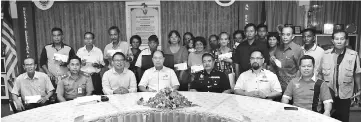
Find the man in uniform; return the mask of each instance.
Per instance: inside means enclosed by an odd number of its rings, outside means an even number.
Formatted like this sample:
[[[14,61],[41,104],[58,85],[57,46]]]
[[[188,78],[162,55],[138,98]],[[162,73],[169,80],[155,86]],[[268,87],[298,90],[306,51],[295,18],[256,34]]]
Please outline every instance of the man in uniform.
[[[195,80],[191,82],[191,84],[190,91],[209,92],[226,93],[230,93],[231,91],[230,83],[227,75],[224,73],[214,69],[215,60],[213,55],[208,53],[204,53],[206,54],[203,54],[202,59],[204,70],[203,70],[200,72],[196,73],[194,80],[195,78]]]
[[[78,97],[85,96],[90,96],[93,91],[94,90],[91,78],[80,73],[81,63],[81,59],[77,56],[72,56],[74,57],[70,57],[68,61],[68,67],[70,71],[70,75],[66,77],[59,81],[56,91],[58,100],[61,102],[66,102],[64,101],[72,100]]]
[[[361,70],[360,65],[360,61],[359,56],[357,52],[346,47],[346,41],[348,40],[348,36],[347,32],[343,31],[337,31],[332,34],[332,43],[334,44],[334,48],[326,50],[321,60],[321,65],[319,69],[319,73],[323,79],[327,82],[329,87],[332,89],[331,92],[334,97],[334,104],[335,112],[331,116],[335,118],[344,122],[349,122],[349,115],[350,109],[351,99],[360,95],[361,91],[360,76]]]

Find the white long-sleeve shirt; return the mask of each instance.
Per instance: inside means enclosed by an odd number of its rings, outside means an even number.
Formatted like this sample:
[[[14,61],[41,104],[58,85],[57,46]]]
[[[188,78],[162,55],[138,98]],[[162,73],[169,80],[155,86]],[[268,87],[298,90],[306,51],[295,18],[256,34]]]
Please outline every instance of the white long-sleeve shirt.
[[[124,69],[122,73],[120,73],[116,72],[114,68],[111,69],[105,72],[102,78],[102,83],[103,91],[106,95],[110,95],[114,93],[112,92],[120,87],[124,87],[127,88],[130,93],[132,92],[136,92],[137,90],[137,84],[135,76],[133,72],[127,69]]]

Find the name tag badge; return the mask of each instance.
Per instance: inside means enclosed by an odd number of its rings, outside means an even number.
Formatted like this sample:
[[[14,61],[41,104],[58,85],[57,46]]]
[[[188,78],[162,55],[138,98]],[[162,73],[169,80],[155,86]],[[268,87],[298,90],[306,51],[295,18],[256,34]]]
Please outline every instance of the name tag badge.
[[[169,76],[167,74],[163,76],[163,80],[168,80],[169,78]]]
[[[212,76],[209,78],[216,79],[220,79],[220,76]]]
[[[199,78],[199,80],[204,80],[204,75],[202,73]]]
[[[82,88],[80,86],[78,89],[78,94],[82,94]]]

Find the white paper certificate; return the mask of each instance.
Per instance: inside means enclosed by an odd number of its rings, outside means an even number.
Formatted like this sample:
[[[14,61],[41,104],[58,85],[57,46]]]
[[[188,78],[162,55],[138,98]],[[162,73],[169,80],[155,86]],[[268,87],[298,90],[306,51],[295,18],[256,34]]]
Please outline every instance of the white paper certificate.
[[[25,96],[25,103],[36,103],[41,99],[41,95],[36,95],[32,96]]]
[[[54,55],[53,59],[58,61],[67,62],[68,60],[68,55],[58,54],[60,53],[54,53]]]
[[[188,66],[187,68],[187,63],[178,63],[180,64],[175,64],[174,67],[178,70],[187,70]]]
[[[204,69],[205,68],[201,65],[193,65],[195,66],[191,66],[191,73],[196,73]]]

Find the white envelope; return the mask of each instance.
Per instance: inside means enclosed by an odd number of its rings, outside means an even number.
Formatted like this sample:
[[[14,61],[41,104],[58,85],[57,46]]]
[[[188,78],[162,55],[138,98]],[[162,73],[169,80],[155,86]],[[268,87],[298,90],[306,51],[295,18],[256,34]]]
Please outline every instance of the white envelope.
[[[274,60],[274,61],[277,66],[277,67],[282,68],[282,66],[281,61],[280,61],[277,59]]]
[[[58,54],[60,53],[54,53],[54,55],[53,59],[58,61],[67,62],[68,60],[68,55]]]
[[[41,99],[41,95],[36,95],[32,96],[25,96],[25,103],[36,103]]]
[[[193,65],[195,66],[191,66],[191,73],[196,73],[203,70],[205,68],[201,65]]]
[[[116,49],[118,50],[108,50],[107,53],[111,56],[112,56],[117,52],[122,52],[122,50],[120,49]],[[126,54],[125,53],[125,55],[126,55]]]
[[[174,67],[176,67],[177,70],[187,70],[188,66],[187,68],[187,63],[178,63],[180,64],[175,64]]]
[[[232,54],[230,51],[229,53],[225,53],[225,54],[218,55],[218,59],[223,60],[224,59],[228,59],[232,58]]]

